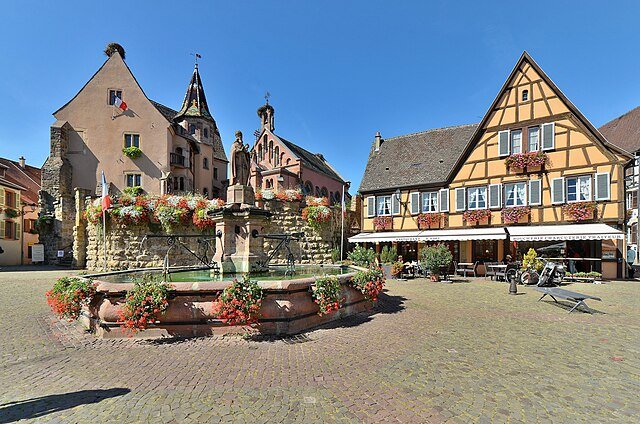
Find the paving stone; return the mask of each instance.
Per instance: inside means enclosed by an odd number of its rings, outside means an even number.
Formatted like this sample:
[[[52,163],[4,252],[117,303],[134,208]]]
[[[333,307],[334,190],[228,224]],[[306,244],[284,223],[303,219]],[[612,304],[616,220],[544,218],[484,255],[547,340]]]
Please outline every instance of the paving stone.
[[[525,295],[509,296],[506,284],[477,279],[465,284],[441,284],[420,280],[404,282],[392,281],[373,314],[362,314],[291,339],[263,338],[245,340],[238,336],[154,341],[132,340],[98,340],[75,324],[53,318],[43,296],[55,279],[70,272],[0,272],[0,422],[24,419],[48,422],[306,422],[515,422],[640,421],[637,393],[640,388],[640,316],[639,311],[640,285],[629,281],[598,285],[578,284],[573,289],[604,298],[602,303],[592,302],[599,314],[572,313],[549,302],[538,302],[534,290],[519,288]],[[623,357],[625,361],[613,361],[611,357]]]

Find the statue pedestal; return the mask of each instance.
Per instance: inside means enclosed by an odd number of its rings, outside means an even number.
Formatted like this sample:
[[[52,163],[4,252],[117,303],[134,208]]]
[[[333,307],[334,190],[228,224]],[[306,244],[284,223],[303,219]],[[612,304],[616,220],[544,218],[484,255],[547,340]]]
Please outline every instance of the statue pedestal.
[[[267,258],[264,249],[262,237],[254,237],[252,233],[263,234],[266,226],[268,225],[271,214],[267,211],[253,207],[240,208],[237,203],[230,207],[226,208],[215,214],[213,218],[216,223],[216,233],[221,234],[221,246],[216,249],[214,260],[219,263],[223,274],[246,273],[266,270],[264,264]],[[231,193],[232,186],[229,190]]]
[[[227,198],[226,203],[228,204],[241,205],[245,207],[253,207],[255,200],[255,194],[253,188],[249,186],[239,184],[235,184],[228,187],[227,192]]]

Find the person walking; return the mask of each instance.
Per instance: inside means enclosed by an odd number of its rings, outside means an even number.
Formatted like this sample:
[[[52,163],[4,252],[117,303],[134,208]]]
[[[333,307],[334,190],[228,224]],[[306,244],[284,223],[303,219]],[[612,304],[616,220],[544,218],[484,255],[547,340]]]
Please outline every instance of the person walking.
[[[628,265],[629,273],[629,278],[633,279],[634,278],[635,270],[633,266],[634,263],[636,258],[636,250],[634,249],[630,246],[628,246],[627,254],[626,257],[626,261]]]

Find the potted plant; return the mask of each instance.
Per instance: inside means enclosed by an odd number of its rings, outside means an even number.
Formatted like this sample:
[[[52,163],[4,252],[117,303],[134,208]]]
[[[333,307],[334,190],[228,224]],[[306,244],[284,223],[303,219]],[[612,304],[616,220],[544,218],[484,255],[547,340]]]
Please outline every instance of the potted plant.
[[[375,231],[380,231],[391,230],[392,228],[392,224],[393,222],[391,217],[387,216],[378,216],[373,219],[373,224]]]
[[[422,213],[417,216],[417,221],[419,229],[440,228],[443,215],[440,213]]]
[[[402,271],[404,267],[403,263],[401,261],[397,261],[392,264],[390,273],[393,278],[399,279],[401,276]]]
[[[530,215],[530,208],[526,206],[522,206],[518,207],[506,208],[501,211],[501,216],[503,223],[522,223],[521,221]]]
[[[432,281],[440,281],[441,268],[448,268],[453,260],[453,256],[445,244],[439,244],[434,246],[429,246],[421,251],[421,260],[425,265],[427,269],[429,269]]]
[[[122,149],[123,154],[131,159],[135,159],[139,158],[142,154],[142,153],[141,149],[135,146],[129,146],[131,147],[126,147]]]

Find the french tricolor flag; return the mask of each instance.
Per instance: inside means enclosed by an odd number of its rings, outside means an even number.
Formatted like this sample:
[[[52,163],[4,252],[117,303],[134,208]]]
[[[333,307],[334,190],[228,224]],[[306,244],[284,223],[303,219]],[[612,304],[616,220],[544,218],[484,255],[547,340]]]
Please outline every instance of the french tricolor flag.
[[[116,96],[114,100],[114,106],[122,110],[122,111],[126,111],[127,109],[127,105],[123,100]]]
[[[102,192],[101,201],[102,209],[103,211],[108,209],[111,205],[111,199],[109,195],[109,187],[103,170],[101,176],[102,188]]]

